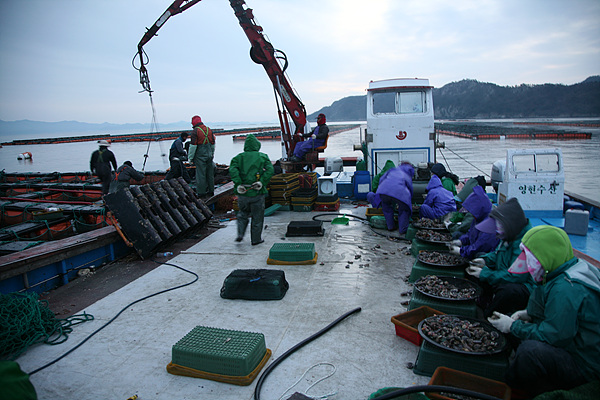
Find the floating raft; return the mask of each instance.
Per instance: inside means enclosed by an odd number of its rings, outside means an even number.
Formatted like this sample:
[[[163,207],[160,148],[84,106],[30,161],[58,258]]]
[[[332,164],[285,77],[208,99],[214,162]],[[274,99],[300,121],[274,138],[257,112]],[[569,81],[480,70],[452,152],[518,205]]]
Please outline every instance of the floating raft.
[[[591,139],[592,133],[587,132],[571,131],[559,128],[542,128],[534,126],[526,128],[520,126],[506,125],[481,124],[435,123],[435,127],[436,133],[476,140],[505,139],[545,139],[556,140]]]

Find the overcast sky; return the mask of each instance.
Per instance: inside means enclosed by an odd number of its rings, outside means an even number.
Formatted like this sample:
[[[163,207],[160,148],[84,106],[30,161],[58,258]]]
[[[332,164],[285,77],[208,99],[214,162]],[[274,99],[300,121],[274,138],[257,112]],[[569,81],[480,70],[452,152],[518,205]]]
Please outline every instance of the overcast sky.
[[[555,83],[570,85],[600,73],[600,0],[246,0],[273,46],[286,52],[289,62],[287,74],[309,114],[345,96],[363,95],[370,80],[409,77],[429,78],[435,88],[464,78],[504,85]],[[171,4],[171,0],[0,0],[0,119],[7,121],[26,119],[41,121],[74,120],[95,123],[148,123],[152,121],[152,110],[148,95],[140,91],[138,74],[131,62],[143,34]],[[148,68],[158,124],[189,120],[196,113],[209,122],[260,122],[277,120],[272,86],[262,67],[249,59],[249,44],[227,0],[203,0],[185,12],[171,18],[145,47],[150,60]]]

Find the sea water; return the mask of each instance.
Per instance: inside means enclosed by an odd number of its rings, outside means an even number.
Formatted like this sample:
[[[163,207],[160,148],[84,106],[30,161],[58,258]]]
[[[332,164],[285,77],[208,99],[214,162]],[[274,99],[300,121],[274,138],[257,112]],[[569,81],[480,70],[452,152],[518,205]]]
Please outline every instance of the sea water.
[[[565,189],[569,191],[600,202],[600,186],[598,182],[598,174],[600,170],[600,129],[596,128],[592,129],[586,128],[586,132],[592,132],[592,138],[584,140],[546,140],[524,139],[486,140],[474,140],[443,135],[439,135],[439,141],[445,143],[445,147],[437,150],[436,159],[462,179],[479,175],[490,176],[492,165],[495,161],[506,158],[506,150],[513,148],[562,148],[565,171]],[[91,153],[98,148],[96,141],[71,143],[6,146],[0,148],[0,169],[8,173],[15,172],[78,172],[89,171]],[[131,161],[135,169],[147,171],[165,171],[169,166],[168,155],[172,140],[166,141],[136,142],[117,142],[112,144],[110,148],[115,155],[119,166],[125,161]],[[359,128],[333,135],[329,139],[327,148],[322,157],[362,157],[362,152],[353,150],[353,145],[360,144],[365,128],[364,124]],[[243,151],[244,141],[234,141],[231,135],[216,136],[216,150],[214,161],[220,164],[228,164],[235,155]],[[261,152],[265,153],[274,161],[282,157],[282,143],[276,140],[261,142]],[[33,156],[31,160],[17,160],[17,155],[24,152],[30,152]]]

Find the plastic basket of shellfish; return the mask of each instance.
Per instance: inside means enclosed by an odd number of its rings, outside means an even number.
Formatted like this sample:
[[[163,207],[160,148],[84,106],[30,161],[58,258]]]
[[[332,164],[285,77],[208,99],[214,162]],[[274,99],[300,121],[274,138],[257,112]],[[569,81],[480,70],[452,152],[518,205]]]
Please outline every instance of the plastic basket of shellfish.
[[[422,306],[406,312],[392,317],[391,321],[395,326],[396,335],[405,339],[416,345],[420,346],[423,340],[418,331],[418,326],[421,321],[429,317],[436,315],[446,314],[427,306]]]

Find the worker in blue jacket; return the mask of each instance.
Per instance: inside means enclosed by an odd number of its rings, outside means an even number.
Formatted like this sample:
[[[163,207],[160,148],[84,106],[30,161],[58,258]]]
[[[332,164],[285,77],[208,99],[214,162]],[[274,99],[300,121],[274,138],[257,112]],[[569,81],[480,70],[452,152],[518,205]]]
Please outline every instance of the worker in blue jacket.
[[[493,251],[497,247],[499,240],[494,233],[488,233],[477,230],[476,225],[486,219],[492,209],[492,205],[490,200],[482,187],[478,185],[472,189],[472,193],[466,198],[462,205],[463,208],[474,217],[474,218],[467,233],[463,235],[458,239],[453,241],[450,251],[452,254],[459,255],[468,259],[472,259],[479,255]]]
[[[525,309],[521,309],[509,316],[497,312],[488,320],[499,330],[521,340],[507,372],[506,381],[511,387],[526,391],[532,398],[542,393],[557,390],[568,390],[600,378],[600,270],[586,262],[575,257],[569,238],[561,228],[543,225],[531,229],[524,235],[520,246],[521,252],[516,261],[509,269],[510,273],[530,276],[537,283]]]
[[[400,234],[406,233],[412,212],[412,200],[413,188],[412,179],[414,175],[414,167],[409,162],[404,162],[399,166],[390,169],[380,178],[376,193],[370,192],[366,195],[368,200],[375,208],[381,207],[386,221],[387,229],[391,231],[395,229],[394,211],[396,206],[398,207],[398,229]]]
[[[451,212],[456,211],[456,203],[454,199],[454,194],[443,187],[440,178],[436,175],[432,175],[430,180],[426,188],[426,196],[424,201],[420,208],[419,213],[421,218],[435,219],[440,218]]]

